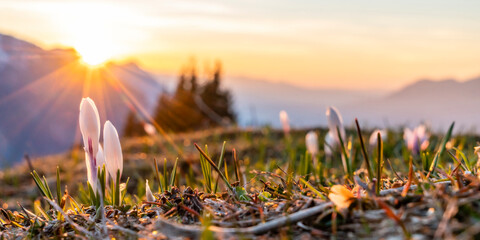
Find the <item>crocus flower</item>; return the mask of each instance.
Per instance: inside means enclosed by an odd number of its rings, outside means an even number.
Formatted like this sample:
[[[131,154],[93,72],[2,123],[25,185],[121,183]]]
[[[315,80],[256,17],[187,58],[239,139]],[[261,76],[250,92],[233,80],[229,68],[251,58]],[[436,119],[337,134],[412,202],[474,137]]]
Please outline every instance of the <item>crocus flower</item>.
[[[408,127],[404,131],[404,140],[406,144],[408,149],[417,155],[420,153],[420,150],[424,150],[428,147],[429,143],[429,139],[430,135],[427,133],[425,125],[420,125],[411,131]]]
[[[306,134],[305,139],[307,151],[313,156],[316,156],[318,153],[318,138],[317,134],[313,131],[310,131]]]
[[[118,178],[121,178],[122,173],[123,169],[123,157],[120,142],[117,131],[113,125],[110,121],[106,121],[104,127],[104,132],[103,136],[104,140],[104,154],[105,158],[106,166],[110,175],[113,179],[115,184],[117,184],[117,173],[119,170],[119,174]]]
[[[106,178],[106,184],[107,188],[109,185],[109,181],[108,172],[107,163],[106,165],[104,154],[103,148],[99,143],[98,149],[97,156],[96,154],[97,167],[101,170],[105,164]]]
[[[99,143],[98,150],[96,157],[97,165],[98,168],[102,168],[105,163],[106,165],[105,161],[103,149],[101,145]]]
[[[335,139],[332,132],[329,131],[326,135],[325,137],[324,150],[326,156],[332,156],[333,152],[333,150],[336,146],[334,145],[336,144]]]
[[[385,130],[381,130],[377,129],[373,131],[369,139],[369,144],[371,148],[376,147],[378,143],[377,142],[378,139],[377,138],[378,133],[380,133],[381,137],[382,140],[385,141],[387,140],[387,131]]]
[[[146,194],[146,200],[149,202],[155,202],[156,200],[156,199],[153,194],[149,186],[148,181],[147,179],[146,182],[146,188],[145,186]]]
[[[144,123],[143,128],[144,126],[144,130],[148,135],[152,136],[156,135],[157,132],[155,126],[149,123]]]
[[[287,112],[283,110],[282,109],[279,114],[280,121],[282,125],[282,128],[285,134],[289,134],[290,130],[289,118]]]
[[[330,106],[329,108],[328,106],[326,113],[328,126],[330,134],[332,135],[336,143],[333,145],[338,146],[340,146],[340,140],[338,135],[337,128],[340,132],[340,136],[345,142],[346,138],[346,134],[345,130],[343,126],[343,121],[341,116],[338,110],[334,107]]]
[[[347,209],[353,201],[354,200],[354,196],[352,192],[345,187],[341,185],[335,185],[331,187],[328,197],[335,205],[339,211],[340,210]]]
[[[98,111],[92,99],[88,98],[83,98],[80,105],[79,124],[80,129],[83,139],[84,143],[84,147],[86,154],[86,160],[88,180],[95,193],[96,192],[97,180],[97,156],[99,143],[100,131],[100,121]]]

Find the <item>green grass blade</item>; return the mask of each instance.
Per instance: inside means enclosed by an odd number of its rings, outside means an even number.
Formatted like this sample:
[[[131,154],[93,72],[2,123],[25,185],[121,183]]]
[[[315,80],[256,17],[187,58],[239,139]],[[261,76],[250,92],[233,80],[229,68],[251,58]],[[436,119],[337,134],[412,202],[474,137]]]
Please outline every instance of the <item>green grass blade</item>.
[[[121,202],[120,204],[120,194],[121,196],[120,189],[120,169],[117,170],[117,175],[115,185],[115,206],[120,206]]]
[[[54,199],[53,195],[49,186],[48,183],[47,178],[46,180],[45,176],[43,176],[43,180],[46,191],[48,195],[47,196],[49,199],[53,201]]]
[[[465,164],[467,170],[471,172],[472,171],[470,163],[466,157],[464,153],[457,148],[453,147],[453,148],[462,158]]]
[[[163,188],[166,190],[168,190],[168,186],[167,179],[168,178],[167,173],[167,160],[168,159],[164,158],[164,162],[163,171],[164,171],[163,176]]]
[[[236,179],[239,183],[240,181],[240,176],[238,163],[237,158],[236,149],[233,149],[233,153],[232,151],[234,163],[234,168]]]
[[[464,170],[468,170],[467,166],[454,155],[451,151],[447,151],[447,152],[453,160],[455,160],[463,169]]]
[[[90,197],[90,201],[93,206],[98,206],[96,205],[97,201],[96,198],[96,194],[94,192],[92,187],[88,181],[87,184],[88,190]]]
[[[209,175],[210,171],[208,169],[208,164],[206,159],[200,152],[200,162],[202,171],[204,187],[205,192],[210,193],[211,191],[210,179]]]
[[[159,190],[162,194],[164,192],[161,181],[160,174],[158,167],[158,164],[156,158],[154,158],[155,172],[157,180],[158,186],[159,186]]]
[[[346,175],[350,178],[351,178],[350,173],[351,172],[350,170],[349,157],[347,153],[345,145],[341,135],[339,127],[337,125],[336,131],[337,129],[337,134],[340,142],[342,154],[343,158],[342,157],[342,162],[344,166],[344,170]]]
[[[224,161],[224,168],[226,180],[229,181],[228,170],[227,161]]]
[[[46,198],[47,196],[46,190],[44,186],[44,185],[41,180],[36,171],[34,170],[31,174],[37,186],[41,192],[41,194],[45,196]]]
[[[177,157],[172,170],[171,175],[169,187],[170,190],[172,186],[174,186],[176,175],[178,161],[178,157]]]
[[[435,169],[438,163],[438,161],[445,149],[446,144],[451,137],[452,132],[454,127],[455,122],[454,122],[450,125],[449,129],[442,142],[439,150],[436,154],[432,163],[430,167],[429,172],[427,175],[427,177],[434,173],[435,171]]]
[[[57,183],[56,181],[57,190],[56,188],[57,198],[57,203],[60,207],[61,205],[61,201],[62,197],[61,188],[60,175],[60,171],[59,166],[57,166],[56,173],[56,177]]]
[[[383,168],[383,143],[380,132],[377,135],[378,150],[377,163],[377,175],[376,190],[376,194],[379,195],[382,181],[381,180],[381,176]]]
[[[302,178],[300,178],[300,181],[306,185],[309,189],[322,199],[324,200],[326,199],[324,195],[323,195],[309,183],[309,182]]]
[[[78,203],[74,200],[74,198],[69,195],[66,196],[69,198],[71,206],[72,206],[77,213],[78,215],[78,213],[82,213],[83,215],[83,211],[82,208],[80,208]]]
[[[122,193],[120,204],[121,204],[123,203],[127,192],[128,186],[129,181],[130,177],[128,177],[125,183],[125,188],[123,192]]]
[[[226,148],[226,141],[224,141],[222,147],[221,154],[219,159],[218,166],[221,167],[222,165],[224,160],[224,156]],[[219,179],[220,179],[220,175],[218,175],[215,183],[214,190],[213,192],[216,193],[217,191]]]
[[[363,137],[361,131],[358,120],[356,117],[355,120],[358,136],[360,140],[361,148],[363,157],[366,164],[367,171],[371,182],[372,178],[373,179],[374,174],[371,168],[370,160],[367,153],[366,147],[364,143]]]
[[[221,153],[218,163],[218,166],[221,167],[223,163],[225,151],[226,143],[226,141],[224,141],[222,146]],[[214,191],[212,192],[216,193],[217,192],[218,184],[220,176],[221,175],[218,175],[216,180],[215,182]]]
[[[233,188],[227,180],[226,178],[220,170],[215,164],[201,148],[195,143],[194,144],[194,145],[200,153],[200,154],[204,156],[204,157],[217,172],[222,178],[229,189],[232,193],[236,193],[235,192]]]

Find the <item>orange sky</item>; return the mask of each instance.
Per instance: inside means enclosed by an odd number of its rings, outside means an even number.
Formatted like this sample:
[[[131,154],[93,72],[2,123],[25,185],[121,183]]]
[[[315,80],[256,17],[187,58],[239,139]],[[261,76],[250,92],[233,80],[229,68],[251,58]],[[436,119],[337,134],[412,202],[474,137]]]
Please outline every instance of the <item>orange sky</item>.
[[[307,0],[301,1],[265,0],[219,1],[195,0],[158,1],[148,0],[127,1],[25,0],[9,1],[0,0],[0,32],[13,35],[47,48],[62,46],[73,46],[87,58],[94,60],[132,58],[152,72],[176,74],[180,68],[191,56],[195,56],[199,63],[222,59],[227,75],[260,78],[276,81],[284,81],[304,86],[326,87],[356,89],[394,89],[420,78],[428,77],[438,79],[452,77],[463,79],[480,75],[480,28],[479,1],[464,1],[460,2],[435,0],[394,2],[377,0],[368,2]]]

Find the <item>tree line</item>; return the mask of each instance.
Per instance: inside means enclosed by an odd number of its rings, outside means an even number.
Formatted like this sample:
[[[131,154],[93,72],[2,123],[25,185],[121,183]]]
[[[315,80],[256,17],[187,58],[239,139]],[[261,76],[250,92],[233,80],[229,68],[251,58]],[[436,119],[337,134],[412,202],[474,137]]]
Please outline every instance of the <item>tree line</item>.
[[[212,70],[206,70],[205,79],[199,79],[198,72],[195,66],[195,62],[193,61],[181,69],[175,90],[171,93],[165,92],[160,95],[153,116],[153,120],[166,132],[186,132],[220,126],[227,126],[236,123],[236,115],[232,106],[233,101],[232,96],[229,90],[222,88],[222,83],[223,79],[221,62],[217,61]],[[135,112],[131,111],[128,115],[124,130],[124,136],[135,136],[144,135],[146,132],[145,126],[151,123],[140,118]]]

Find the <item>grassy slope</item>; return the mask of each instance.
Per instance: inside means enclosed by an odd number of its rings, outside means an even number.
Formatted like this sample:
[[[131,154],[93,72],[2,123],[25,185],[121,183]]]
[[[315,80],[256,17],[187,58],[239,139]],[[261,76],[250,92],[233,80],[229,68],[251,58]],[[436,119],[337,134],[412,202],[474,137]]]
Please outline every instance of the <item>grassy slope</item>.
[[[230,177],[230,182],[234,182],[232,148],[236,148],[240,162],[242,183],[246,183],[245,188],[253,195],[264,192],[267,188],[264,182],[272,185],[272,194],[279,193],[280,179],[288,180],[288,176],[282,171],[287,171],[288,162],[296,164],[297,180],[300,174],[299,165],[305,152],[304,139],[305,130],[294,131],[290,140],[285,139],[281,132],[265,128],[258,130],[218,129],[186,134],[173,135],[172,139],[181,155],[162,136],[125,139],[122,144],[125,156],[124,175],[131,177],[128,191],[130,204],[140,204],[144,194],[144,179],[149,179],[154,193],[158,188],[154,177],[153,158],[168,159],[168,170],[176,157],[180,157],[176,186],[189,186],[203,191],[202,174],[199,162],[199,155],[192,143],[197,143],[201,146],[208,144],[212,159],[217,160],[222,142],[227,141],[226,159]],[[452,175],[463,182],[448,190],[442,187],[433,188],[423,187],[415,193],[404,198],[390,197],[383,199],[397,214],[402,213],[401,219],[410,231],[420,236],[432,237],[436,232],[428,227],[437,228],[442,220],[451,201],[479,201],[480,197],[471,197],[478,193],[475,180]],[[303,227],[297,227],[296,231],[307,232],[312,235],[328,236],[333,232],[346,235],[354,233],[358,236],[369,236],[374,231],[379,237],[391,234],[403,234],[399,224],[385,215],[385,211],[373,198],[362,198],[350,207],[355,209],[343,215],[332,216],[310,223]],[[71,196],[78,196],[78,185],[87,181],[83,153],[78,149],[69,153],[33,160],[32,165],[39,172],[46,175],[53,190],[55,182],[55,166],[60,165],[62,185],[67,185]],[[25,162],[15,167],[2,171],[0,177],[0,206],[6,203],[9,209],[18,209],[17,201],[27,207],[31,207],[33,200],[40,196],[29,174],[29,167]],[[401,132],[390,132],[384,148],[384,158],[388,159],[383,174],[384,182],[382,189],[392,188],[404,185],[407,180],[408,166]],[[275,204],[302,205],[297,209],[288,206],[285,211],[292,213],[300,210],[305,205],[315,205],[315,201],[322,201],[304,185],[299,184],[296,189],[294,186],[288,201],[281,196],[271,198],[270,205],[264,202],[263,208],[270,211],[272,217],[282,213],[271,210]],[[319,157],[324,164],[322,186],[328,187],[334,184],[345,184],[349,187],[356,186],[345,181],[341,160],[338,154],[331,159],[325,158],[322,150]],[[477,159],[472,150],[479,138],[472,136],[460,136],[451,141],[451,145],[462,148],[473,166]],[[466,204],[466,210],[456,207],[456,213],[447,220],[455,223],[459,221],[455,216],[474,224],[477,216],[467,213],[479,206]],[[353,144],[353,169],[360,169],[363,161],[355,132],[351,131],[348,135],[352,136]],[[438,167],[448,174],[457,166],[445,153]],[[441,137],[433,136],[430,147],[426,152],[427,158],[431,160],[440,143]],[[414,163],[417,179],[422,179],[422,159],[415,159]],[[228,223],[220,218],[214,218],[213,223],[218,226],[232,227]],[[269,175],[256,174],[260,171],[266,171],[277,174],[280,178]],[[443,234],[462,234],[461,230],[450,230]],[[337,218],[338,226],[333,226],[332,217]],[[320,137],[325,135],[325,130],[318,130]],[[375,159],[375,153],[370,148],[371,159]],[[314,201],[309,202],[300,196],[306,196]],[[225,191],[225,186],[220,183],[220,190]],[[397,173],[391,171],[389,161]],[[406,216],[417,216],[406,220]],[[246,207],[242,205],[236,205],[241,209]],[[313,185],[317,190],[321,185]],[[367,180],[361,174],[363,182]],[[464,183],[471,183],[467,188]],[[468,226],[458,228],[465,230]],[[439,179],[446,176],[435,176]],[[199,221],[193,218],[192,223]],[[320,138],[320,146],[324,143]],[[377,227],[384,225],[384,229]]]

